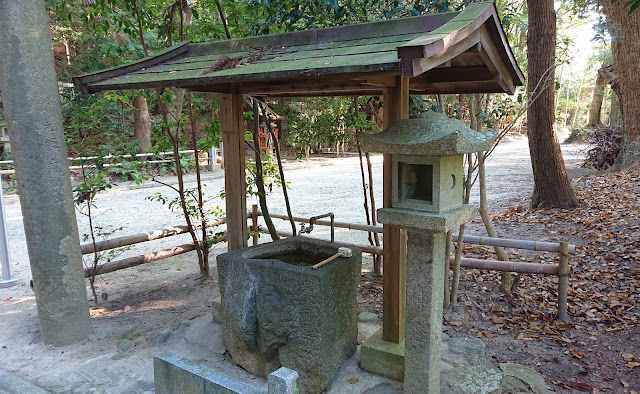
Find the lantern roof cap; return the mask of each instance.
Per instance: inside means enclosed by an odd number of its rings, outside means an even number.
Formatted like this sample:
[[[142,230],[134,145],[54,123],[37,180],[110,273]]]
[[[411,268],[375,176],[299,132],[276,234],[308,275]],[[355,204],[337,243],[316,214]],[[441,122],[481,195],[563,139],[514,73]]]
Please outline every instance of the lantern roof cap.
[[[358,132],[358,139],[364,151],[392,154],[439,156],[462,154],[489,150],[497,137],[497,130],[491,130],[483,132],[479,132],[472,129],[463,122],[457,119],[450,118],[443,114],[431,111],[426,111],[414,117],[398,121],[390,128],[380,133],[375,134]]]

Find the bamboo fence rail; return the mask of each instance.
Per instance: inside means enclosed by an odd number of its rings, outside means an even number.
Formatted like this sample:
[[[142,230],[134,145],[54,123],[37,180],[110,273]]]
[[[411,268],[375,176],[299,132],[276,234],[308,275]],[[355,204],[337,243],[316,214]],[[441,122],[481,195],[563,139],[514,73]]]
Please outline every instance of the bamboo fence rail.
[[[159,157],[159,160],[144,160],[143,163],[148,164],[156,164],[173,162],[173,159],[163,159],[164,157],[173,156],[173,152],[161,152],[157,153],[142,153],[134,155],[114,155],[110,154],[101,158],[107,161],[114,159],[138,159],[148,157]],[[15,174],[15,169],[1,169],[4,166],[13,166],[13,160],[1,160],[0,163],[0,175],[6,175]],[[99,158],[96,156],[87,156],[85,157],[70,157],[66,159],[70,162],[79,161],[83,160],[88,161]],[[106,163],[102,166],[107,167],[119,167],[123,165],[122,163]],[[193,150],[184,150],[179,152],[180,154],[189,155],[194,155],[195,151]],[[83,166],[77,165],[70,165],[68,169],[73,170],[83,169]],[[93,167],[93,164],[88,164],[84,167]],[[206,159],[200,158],[201,162]],[[210,160],[216,160],[214,158]]]
[[[565,320],[569,319],[567,302],[568,284],[568,278],[571,272],[569,265],[570,255],[575,253],[577,247],[565,241],[555,242],[544,242],[499,238],[472,236],[466,235],[462,238],[464,243],[491,246],[499,246],[511,248],[558,253],[559,257],[559,264],[528,263],[485,259],[461,258],[460,267],[475,269],[557,276],[559,280],[558,289],[558,320]],[[191,243],[178,246],[171,248],[110,262],[99,266],[93,273],[91,269],[85,269],[85,277],[95,274],[102,274],[156,261],[195,250],[195,246]],[[92,244],[81,245],[82,254],[94,253],[94,249],[102,251],[173,236],[187,232],[186,226],[175,226],[162,229],[116,238],[96,243],[96,247]],[[260,232],[268,232],[267,228],[259,225],[258,218],[263,214],[258,210],[257,205],[253,205],[252,210],[248,212],[247,219],[251,219],[251,226],[253,245],[258,245]],[[363,252],[375,255],[382,255],[384,246],[375,246],[343,241],[334,242],[340,246],[360,248]],[[335,221],[335,227],[361,231],[382,233],[382,227]],[[330,220],[316,220],[313,225],[326,226],[331,226]],[[309,223],[310,218],[293,217],[294,222]],[[272,218],[289,220],[288,215],[270,214]],[[225,217],[212,222],[211,226],[219,225],[225,223]],[[293,233],[285,231],[278,231],[282,237],[291,237]],[[217,237],[218,242],[226,241],[226,236]],[[453,235],[452,241],[458,241],[457,235]]]
[[[559,278],[558,291],[558,320],[565,320],[569,319],[568,312],[567,296],[568,290],[568,278],[571,272],[569,265],[569,256],[576,253],[576,246],[565,241],[555,242],[548,242],[463,235],[463,242],[469,244],[505,247],[509,248],[558,253],[559,257],[559,264],[528,263],[496,260],[488,259],[462,258],[460,262],[461,267],[474,269],[556,276]],[[258,217],[263,215],[254,204],[252,211],[248,212],[248,216],[252,221],[252,231],[254,231],[253,244],[258,245],[257,233],[267,231],[265,227],[258,225]],[[334,227],[363,231],[382,233],[382,227],[341,222],[335,221]],[[341,246],[351,246],[359,248],[364,252],[382,256],[383,247],[338,241],[334,242]],[[318,220],[313,224],[323,226],[330,226],[330,220]],[[309,223],[309,218],[293,217],[294,222]],[[288,220],[287,215],[271,214],[272,218]],[[282,237],[290,237],[292,233],[284,231],[279,233]],[[458,242],[458,234],[452,236],[452,241]],[[455,261],[451,258],[450,263]]]

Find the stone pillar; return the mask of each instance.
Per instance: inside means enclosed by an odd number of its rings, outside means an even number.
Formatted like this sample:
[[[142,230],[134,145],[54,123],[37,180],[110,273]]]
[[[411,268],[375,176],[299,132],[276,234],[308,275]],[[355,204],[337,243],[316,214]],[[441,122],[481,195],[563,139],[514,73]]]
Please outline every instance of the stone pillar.
[[[0,82],[12,148],[38,312],[44,342],[53,345],[64,345],[85,339],[91,331],[91,324],[69,173],[57,83],[55,75],[48,18],[43,0],[3,1],[0,4]]]
[[[405,360],[404,389],[405,393],[438,393],[440,389],[440,369],[443,302],[443,295],[442,284],[444,280],[445,242],[445,233],[414,229],[408,229],[407,246],[407,276]]]

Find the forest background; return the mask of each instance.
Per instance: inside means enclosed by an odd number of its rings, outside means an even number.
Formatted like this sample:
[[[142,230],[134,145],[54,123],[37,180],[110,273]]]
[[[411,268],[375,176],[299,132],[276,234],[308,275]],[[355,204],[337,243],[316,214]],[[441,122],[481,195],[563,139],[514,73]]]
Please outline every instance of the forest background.
[[[170,142],[162,132],[162,122],[156,94],[148,90],[108,92],[87,96],[81,95],[71,83],[71,77],[121,64],[175,44],[180,38],[197,42],[243,37],[458,10],[470,1],[428,0],[418,1],[346,0],[271,1],[267,0],[233,1],[169,0],[126,1],[120,0],[48,0],[57,73],[61,86],[61,94],[69,156],[100,154],[120,155],[145,151],[156,152],[170,150]],[[557,129],[570,129],[575,136],[593,135],[597,125],[622,126],[621,98],[607,86],[619,87],[612,52],[612,20],[597,1],[562,1],[553,3],[556,11],[555,100],[553,112]],[[318,98],[278,100],[267,104],[285,119],[281,142],[300,156],[308,156],[312,150],[353,148],[353,133],[357,115],[371,114],[369,97],[359,97],[356,109],[353,98]],[[484,128],[508,129],[526,134],[526,117],[522,115],[528,104],[527,94],[522,86],[513,97],[502,94],[485,95],[473,114],[470,110],[469,98],[464,95],[411,96],[412,114],[427,109],[446,112],[450,116],[469,121],[477,116]],[[506,33],[521,69],[527,74],[527,34],[529,27],[526,1],[501,0],[496,3]],[[199,148],[205,151],[220,142],[216,95],[194,93],[193,102]],[[191,125],[182,110],[185,99],[184,93],[176,92],[172,99],[174,111],[182,129],[180,144],[183,149],[194,148],[189,137]],[[142,108],[149,108],[151,124],[146,133],[134,120],[134,114]],[[137,163],[112,168],[125,177],[135,175]],[[628,6],[623,17],[634,18]],[[601,167],[613,164],[610,159],[606,164],[592,163]],[[624,5],[622,1],[614,5],[620,8]],[[11,153],[4,153],[7,160]]]

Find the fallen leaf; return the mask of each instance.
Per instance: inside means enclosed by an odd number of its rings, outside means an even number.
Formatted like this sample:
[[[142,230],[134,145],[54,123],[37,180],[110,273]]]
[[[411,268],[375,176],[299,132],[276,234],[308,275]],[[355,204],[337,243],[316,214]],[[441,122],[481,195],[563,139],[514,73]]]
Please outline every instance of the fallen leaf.
[[[575,347],[571,347],[569,351],[572,355],[579,359],[581,359],[585,357],[585,354],[579,352],[577,348]]]
[[[625,353],[621,353],[622,358],[627,362],[630,362],[634,360],[634,358],[633,354]]]
[[[350,384],[356,384],[359,380],[359,379],[355,377],[352,377],[346,381]]]
[[[590,384],[583,382],[574,382],[570,383],[565,383],[565,386],[567,386],[572,389],[574,389],[580,391],[588,392],[592,392],[596,387]]]
[[[494,324],[500,324],[504,323],[504,319],[496,316],[492,316],[491,319]]]

